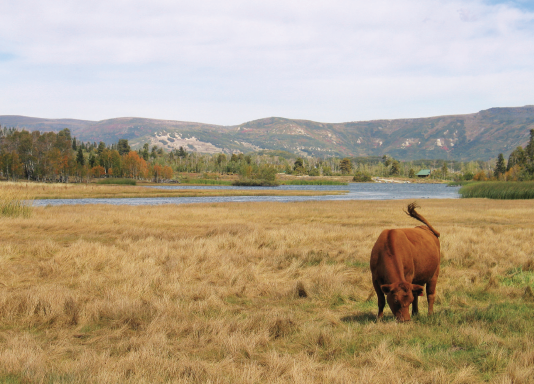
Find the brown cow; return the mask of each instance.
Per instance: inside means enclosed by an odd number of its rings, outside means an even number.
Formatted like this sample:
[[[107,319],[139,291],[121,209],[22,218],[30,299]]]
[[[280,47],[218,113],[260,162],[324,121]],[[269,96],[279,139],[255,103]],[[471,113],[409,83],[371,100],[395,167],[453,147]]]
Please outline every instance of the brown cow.
[[[440,259],[440,250],[439,233],[429,224],[427,220],[415,211],[416,203],[408,204],[407,214],[426,225],[413,228],[391,229],[382,231],[372,250],[370,262],[373,285],[378,297],[378,319],[382,318],[386,300],[383,294],[387,295],[387,301],[397,321],[410,321],[409,307],[413,302],[412,315],[416,315],[418,311],[418,296],[422,296],[425,283],[428,305],[428,313],[432,315],[435,296],[435,289],[439,273]]]

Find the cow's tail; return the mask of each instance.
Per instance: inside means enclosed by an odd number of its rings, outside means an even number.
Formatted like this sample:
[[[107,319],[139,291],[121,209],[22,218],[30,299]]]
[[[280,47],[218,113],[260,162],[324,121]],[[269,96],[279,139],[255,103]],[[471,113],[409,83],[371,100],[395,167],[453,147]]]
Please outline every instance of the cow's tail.
[[[409,204],[405,213],[411,217],[423,223],[434,233],[436,237],[440,238],[440,233],[434,229],[426,219],[418,213],[417,213],[415,209],[420,207],[414,202],[410,204]]]

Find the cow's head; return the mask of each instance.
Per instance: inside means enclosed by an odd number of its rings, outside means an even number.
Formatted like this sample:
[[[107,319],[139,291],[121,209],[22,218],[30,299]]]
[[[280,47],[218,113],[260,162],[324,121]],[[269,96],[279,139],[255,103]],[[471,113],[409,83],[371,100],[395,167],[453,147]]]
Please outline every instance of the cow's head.
[[[419,285],[413,284],[406,282],[398,282],[391,284],[381,285],[381,289],[386,296],[388,304],[397,320],[402,322],[406,321],[410,321],[410,316],[409,307],[412,303],[414,299],[414,295],[422,295],[424,287]]]

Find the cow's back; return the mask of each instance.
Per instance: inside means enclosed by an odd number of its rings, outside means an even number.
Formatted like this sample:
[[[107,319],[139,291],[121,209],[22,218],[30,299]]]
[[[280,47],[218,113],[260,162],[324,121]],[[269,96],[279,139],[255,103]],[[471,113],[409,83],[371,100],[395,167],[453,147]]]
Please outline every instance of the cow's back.
[[[405,234],[410,250],[410,258],[413,264],[413,278],[412,282],[416,284],[421,284],[429,280],[439,268],[440,262],[440,245],[439,238],[434,235],[434,233],[425,226],[419,226],[421,227],[399,229]]]
[[[370,265],[374,280],[376,278],[384,282],[390,283],[399,278],[418,284],[423,283],[432,277],[439,267],[440,259],[440,252],[439,239],[426,227],[422,227],[394,229],[382,231],[373,248],[371,254]],[[394,266],[398,264],[398,268]]]

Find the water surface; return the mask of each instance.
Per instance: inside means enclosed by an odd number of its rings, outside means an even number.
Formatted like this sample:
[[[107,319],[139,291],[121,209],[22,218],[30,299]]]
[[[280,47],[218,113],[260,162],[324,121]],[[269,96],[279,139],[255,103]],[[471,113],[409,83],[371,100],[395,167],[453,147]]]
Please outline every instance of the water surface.
[[[346,185],[284,185],[277,187],[245,187],[223,186],[173,186],[151,187],[162,189],[192,189],[237,190],[249,191],[256,190],[315,191],[343,191],[347,193],[340,195],[312,196],[229,196],[207,197],[169,197],[147,198],[102,198],[33,200],[33,206],[89,204],[138,205],[182,204],[201,203],[238,202],[282,202],[317,201],[365,200],[423,199],[427,198],[438,199],[459,198],[458,187],[448,187],[444,184],[406,184],[364,183],[350,183]]]

